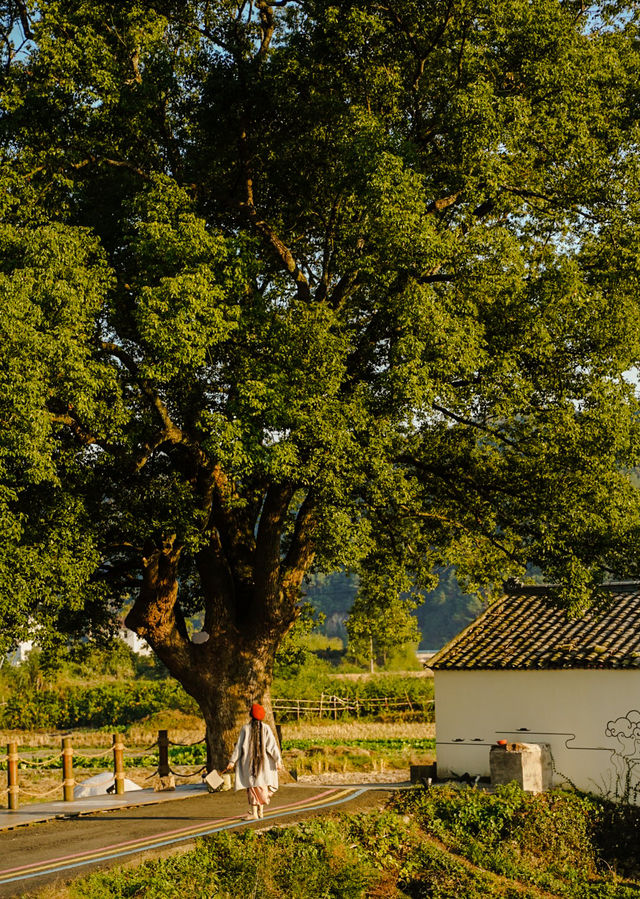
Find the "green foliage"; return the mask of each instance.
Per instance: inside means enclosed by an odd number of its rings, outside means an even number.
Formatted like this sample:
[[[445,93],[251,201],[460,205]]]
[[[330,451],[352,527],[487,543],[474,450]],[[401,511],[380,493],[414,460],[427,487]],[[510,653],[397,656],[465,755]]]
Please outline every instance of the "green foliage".
[[[443,842],[448,848],[482,869],[504,877],[531,882],[560,895],[610,895],[606,891],[580,894],[580,889],[590,890],[589,882],[596,875],[598,850],[594,836],[602,810],[601,803],[581,795],[555,791],[534,796],[527,795],[515,784],[497,788],[493,795],[478,790],[443,787],[428,791],[416,790],[398,797],[394,805],[399,812],[410,812],[425,829]]]
[[[402,715],[410,716],[419,715],[420,720],[434,721],[433,688],[433,679],[425,677],[403,677],[391,674],[362,679],[339,679],[330,676],[327,670],[306,667],[297,677],[283,680],[275,679],[273,685],[273,698],[313,700],[317,706],[322,692],[326,697],[337,696],[354,706],[356,699],[359,705],[358,716],[387,719],[396,718]],[[282,721],[298,716],[294,710],[288,713],[280,712],[279,716]],[[338,706],[338,715],[350,718],[354,711],[341,712]],[[326,705],[326,714],[333,714],[331,705]],[[393,703],[402,703],[405,708],[400,711]],[[413,713],[406,708],[407,701],[413,705]],[[389,699],[388,706],[378,700]]]
[[[274,676],[284,678],[296,676],[309,660],[310,647],[309,642],[309,637],[314,626],[322,622],[320,617],[314,617],[314,611],[310,604],[306,603],[301,608],[300,614],[297,620],[278,648],[275,659],[274,670]]]
[[[421,636],[420,649],[438,649],[471,622],[483,608],[482,600],[474,594],[464,594],[456,578],[455,568],[450,567],[438,571],[438,585],[433,591],[421,591],[414,613]],[[318,629],[330,636],[336,635],[347,641],[347,630],[344,624],[354,604],[360,580],[348,576],[345,572],[337,572],[329,576],[317,574],[310,578],[305,588],[306,597],[313,607],[324,615],[324,622]],[[361,651],[360,656],[368,661],[368,653]],[[403,664],[404,669],[408,670],[412,665]]]
[[[0,527],[0,653],[37,628],[45,654],[63,651],[69,634],[106,635],[121,604],[156,570],[149,560],[172,560],[177,603],[161,603],[159,582],[147,585],[155,600],[137,605],[138,622],[176,677],[203,683],[226,640],[272,643],[259,657],[268,659],[299,613],[300,585],[311,568],[358,572],[361,596],[351,624],[356,643],[370,631],[381,655],[410,636],[408,606],[434,585],[433,567],[456,563],[463,588],[491,589],[505,577],[538,565],[572,611],[583,609],[604,577],[637,573],[640,495],[627,474],[639,461],[637,398],[627,373],[639,359],[638,9],[632,4],[513,0],[376,4],[362,0],[233,4],[222,2],[33,0],[28,23],[24,4],[0,2],[0,212]],[[182,619],[198,613],[212,636],[196,654],[187,643]],[[26,28],[33,35],[17,54],[14,45]]]
[[[433,590],[424,594],[423,601],[416,610],[416,615],[421,634],[421,649],[438,649],[470,623],[483,610],[483,604],[479,596],[463,593],[458,582],[453,568],[448,568],[439,572],[438,586]]]
[[[93,876],[72,887],[72,896],[95,899],[136,894],[142,891],[149,897],[178,897],[184,895],[185,882],[189,882],[190,895],[206,897],[245,897],[254,893],[266,899],[279,899],[284,896],[294,896],[300,899],[363,899],[369,886],[375,880],[374,870],[356,846],[348,847],[336,822],[317,821],[299,825],[294,829],[275,829],[259,835],[251,831],[238,835],[218,834],[200,841],[196,852],[147,864],[143,867]]]
[[[344,622],[353,604],[358,587],[358,576],[349,576],[345,571],[338,571],[328,575],[321,572],[317,572],[310,574],[303,588],[306,599],[325,618],[321,629],[330,637],[340,637],[346,644],[347,634]]]
[[[83,658],[50,672],[42,669],[37,651],[22,664],[4,673],[3,694],[7,699],[0,709],[0,726],[24,730],[99,727],[123,727],[161,711],[174,709],[197,714],[197,705],[177,683],[145,662],[142,675],[123,684],[120,679],[123,671],[132,670],[131,652],[123,646],[115,653],[92,650]],[[418,714],[422,720],[432,721],[434,717],[432,678],[405,678],[389,675],[361,681],[337,679],[330,674],[330,666],[313,659],[294,675],[276,678],[273,687],[273,698],[309,699],[318,702],[322,693],[359,703],[358,717],[390,719]],[[394,702],[413,704],[414,711],[395,708]],[[279,713],[280,720],[296,717],[295,713]],[[340,717],[351,718],[356,713],[339,711]],[[101,686],[88,686],[98,679],[102,680]],[[331,707],[326,705],[326,714],[333,714]],[[376,700],[389,699],[389,706]]]
[[[390,672],[399,671],[422,671],[423,666],[417,655],[418,647],[418,641],[411,643],[405,643],[394,649],[390,650],[386,660],[385,670]]]
[[[385,738],[383,739],[349,739],[349,745],[367,749],[396,751],[405,749],[426,750],[434,750],[436,740],[428,738],[409,738],[405,739],[397,738]],[[283,749],[300,749],[305,750],[312,747],[339,746],[344,746],[346,742],[336,739],[307,739],[283,739]]]
[[[70,688],[64,689],[14,692],[1,709],[0,722],[3,727],[21,729],[64,729],[82,727],[122,727],[142,719],[156,712],[167,709],[178,709],[194,713],[198,710],[194,702],[175,681],[146,681],[139,680],[128,683],[108,684],[93,688]]]
[[[418,600],[387,594],[385,604],[380,604],[380,597],[377,593],[372,603],[363,590],[357,595],[346,625],[349,638],[348,651],[360,662],[369,660],[372,666],[374,661],[379,665],[386,665],[392,652],[397,653],[408,644],[413,644],[417,647],[420,638],[416,620],[412,613],[418,605]]]

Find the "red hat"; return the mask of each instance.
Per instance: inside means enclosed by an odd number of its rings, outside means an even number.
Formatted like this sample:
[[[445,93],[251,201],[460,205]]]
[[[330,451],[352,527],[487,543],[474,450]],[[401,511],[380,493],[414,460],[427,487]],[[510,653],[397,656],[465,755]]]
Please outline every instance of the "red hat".
[[[251,708],[251,717],[259,721],[263,720],[265,717],[265,710],[263,706],[257,703],[254,703]]]

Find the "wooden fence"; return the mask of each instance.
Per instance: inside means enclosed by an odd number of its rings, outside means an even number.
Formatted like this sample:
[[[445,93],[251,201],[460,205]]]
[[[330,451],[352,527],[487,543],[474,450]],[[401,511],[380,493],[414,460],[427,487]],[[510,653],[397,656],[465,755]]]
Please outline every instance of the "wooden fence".
[[[156,741],[141,752],[126,750],[121,733],[112,734],[112,745],[103,752],[91,754],[74,749],[71,736],[62,737],[61,752],[49,756],[20,755],[17,741],[7,743],[6,769],[7,773],[7,805],[10,810],[18,810],[20,794],[33,798],[43,799],[61,791],[63,801],[73,801],[75,783],[73,766],[90,759],[105,758],[105,767],[111,767],[106,757],[112,756],[112,768],[114,775],[114,791],[119,796],[124,790],[125,754],[134,757],[145,757],[157,746],[158,764],[154,772],[161,778],[171,775],[181,778],[188,778],[201,773],[207,766],[202,766],[195,771],[179,772],[169,766],[169,745],[191,746],[206,742],[204,738],[194,743],[184,744],[169,740],[167,730],[160,730]],[[348,698],[322,693],[319,699],[277,699],[272,701],[273,715],[281,721],[316,716],[337,719],[345,713],[359,715],[376,715],[394,711],[408,711],[425,715],[433,708],[434,700],[412,700],[407,693],[404,699],[398,697]],[[53,760],[62,768],[61,784],[48,791],[36,793],[28,791],[20,784],[19,772],[21,768],[37,768],[50,767]]]
[[[157,747],[158,753],[158,765],[148,779],[157,774],[161,778],[171,776],[181,778],[189,778],[206,771],[206,766],[201,766],[194,771],[177,771],[170,767],[169,756],[169,746],[194,746],[205,742],[205,738],[190,744],[178,743],[170,739],[166,730],[160,730],[156,741],[142,751],[130,751],[126,749],[121,733],[113,734],[111,746],[103,752],[97,753],[78,752],[74,750],[71,736],[63,736],[61,751],[52,755],[42,756],[29,755],[25,756],[20,755],[17,740],[7,743],[6,769],[7,773],[7,806],[9,810],[18,810],[21,796],[40,799],[48,798],[61,791],[63,801],[74,801],[74,788],[76,784],[74,776],[74,765],[87,760],[105,759],[105,768],[112,767],[114,778],[113,787],[107,790],[121,796],[124,792],[125,770],[125,753],[130,757],[147,757],[151,751]],[[20,783],[20,769],[25,767],[40,770],[45,766],[49,769],[51,761],[57,763],[61,760],[62,777],[60,784],[47,791],[34,792],[26,790]],[[107,761],[107,757],[112,755],[112,765]]]
[[[389,711],[405,711],[426,713],[434,704],[434,700],[411,700],[407,693],[404,699],[397,697],[386,697],[364,698],[353,697],[347,698],[322,693],[319,699],[276,699],[272,701],[274,716],[300,719],[304,717],[333,717],[335,721],[343,712],[358,715],[377,715]]]

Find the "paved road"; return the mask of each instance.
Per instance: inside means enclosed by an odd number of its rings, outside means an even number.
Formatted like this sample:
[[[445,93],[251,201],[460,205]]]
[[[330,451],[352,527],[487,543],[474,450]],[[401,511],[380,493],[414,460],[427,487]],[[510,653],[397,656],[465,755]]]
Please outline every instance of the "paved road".
[[[292,823],[307,817],[343,809],[355,810],[381,804],[389,794],[378,786],[292,786],[283,786],[275,796],[262,822],[243,822],[239,817],[247,811],[244,794],[221,793],[35,824],[0,833],[0,897],[14,897],[34,893],[45,884],[62,883],[91,871],[135,859],[139,861],[171,851],[172,847],[187,847],[199,836],[230,829],[271,826],[275,823]]]

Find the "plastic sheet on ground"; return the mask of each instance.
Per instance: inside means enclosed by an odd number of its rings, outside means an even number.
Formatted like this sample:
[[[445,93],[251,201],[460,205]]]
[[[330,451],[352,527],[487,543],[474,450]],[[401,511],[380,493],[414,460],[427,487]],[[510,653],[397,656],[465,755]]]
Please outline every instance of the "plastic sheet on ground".
[[[93,776],[77,784],[74,788],[74,799],[78,799],[115,792],[115,784],[113,772],[104,772]],[[129,779],[124,778],[124,788],[125,792],[135,791],[143,789],[139,785]]]

